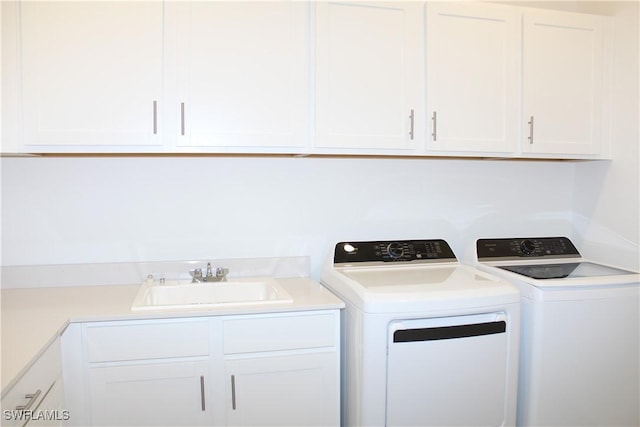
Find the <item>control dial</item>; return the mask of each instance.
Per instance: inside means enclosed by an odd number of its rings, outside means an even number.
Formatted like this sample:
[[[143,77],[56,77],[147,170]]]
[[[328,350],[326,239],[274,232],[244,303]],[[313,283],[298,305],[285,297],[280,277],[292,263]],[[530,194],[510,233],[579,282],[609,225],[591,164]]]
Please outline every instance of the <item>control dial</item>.
[[[401,258],[404,254],[404,249],[402,244],[397,242],[395,242],[387,245],[387,251],[389,255],[393,258]]]
[[[526,239],[528,240],[523,240],[520,244],[520,246],[521,250],[524,255],[530,255],[534,253],[536,248],[536,246],[534,242],[530,240]]]

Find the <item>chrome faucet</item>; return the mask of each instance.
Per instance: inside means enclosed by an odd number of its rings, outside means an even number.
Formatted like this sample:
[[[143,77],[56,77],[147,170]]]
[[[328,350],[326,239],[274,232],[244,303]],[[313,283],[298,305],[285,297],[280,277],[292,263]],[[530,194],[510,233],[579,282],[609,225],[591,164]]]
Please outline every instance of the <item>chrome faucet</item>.
[[[211,263],[207,263],[206,272],[204,276],[201,268],[197,268],[189,272],[192,277],[192,283],[213,282],[218,282],[227,281],[226,276],[230,270],[221,267],[217,267],[214,274]]]

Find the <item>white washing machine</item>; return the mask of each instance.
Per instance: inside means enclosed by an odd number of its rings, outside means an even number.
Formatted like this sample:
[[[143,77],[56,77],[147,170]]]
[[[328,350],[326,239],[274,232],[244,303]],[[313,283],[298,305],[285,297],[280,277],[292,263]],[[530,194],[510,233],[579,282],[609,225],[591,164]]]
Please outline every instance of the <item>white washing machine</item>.
[[[343,315],[343,426],[495,426],[515,424],[520,316],[520,298],[518,290],[507,282],[459,263],[445,240],[411,240],[403,241],[338,242],[323,271],[322,283],[347,303]]]
[[[518,426],[638,426],[640,422],[640,385],[639,274],[584,260],[570,240],[564,237],[481,239],[475,242],[479,268],[510,281],[518,287],[522,294],[522,318],[518,415]]]

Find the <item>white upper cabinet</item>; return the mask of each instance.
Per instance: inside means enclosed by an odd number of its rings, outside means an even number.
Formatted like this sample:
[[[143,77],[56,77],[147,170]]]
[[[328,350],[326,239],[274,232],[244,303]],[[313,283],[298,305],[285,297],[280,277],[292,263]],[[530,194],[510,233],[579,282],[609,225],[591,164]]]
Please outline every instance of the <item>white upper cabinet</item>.
[[[520,51],[519,14],[517,9],[479,3],[429,2],[426,9],[427,107],[428,124],[427,147],[428,151],[483,152],[507,153],[515,151],[518,132],[519,109],[519,55]]]
[[[163,4],[159,2],[99,2],[23,1],[18,4],[18,27],[20,46],[20,68],[22,95],[21,128],[23,151],[30,152],[65,151],[117,151],[134,146],[142,150],[158,150],[160,145],[158,114],[162,99],[163,37]]]
[[[306,2],[285,0],[264,2],[226,1],[198,1],[173,4],[168,2],[168,8],[176,8],[175,15],[179,21],[177,33],[177,98],[175,104],[168,107],[178,126],[171,132],[177,136],[177,147],[254,147],[305,147],[308,126],[308,6]]]
[[[428,151],[567,158],[604,158],[607,141],[607,87],[605,39],[606,18],[593,15],[476,3],[427,3],[426,35],[427,81]]]
[[[419,2],[373,2],[360,1],[356,2],[316,2],[315,44],[316,48],[315,85],[315,117],[316,121],[315,146],[324,149],[358,149],[365,153],[389,152],[422,148],[423,140],[423,108],[424,102],[421,80],[424,54],[423,45],[423,4]]]
[[[309,124],[308,3],[284,0],[263,2],[224,1],[164,2],[160,1],[94,2],[71,2],[59,1],[19,3],[19,39],[21,52],[22,118],[23,152],[170,152],[296,150],[306,146]]]
[[[610,23],[608,17],[479,2],[277,0],[263,1],[6,1],[2,2],[3,116],[3,152],[192,153],[249,153],[494,156],[500,157],[607,158],[611,117]]]
[[[523,24],[523,129],[522,148],[525,153],[600,154],[607,137],[604,93],[603,40],[605,21],[603,17],[551,11],[525,10]]]

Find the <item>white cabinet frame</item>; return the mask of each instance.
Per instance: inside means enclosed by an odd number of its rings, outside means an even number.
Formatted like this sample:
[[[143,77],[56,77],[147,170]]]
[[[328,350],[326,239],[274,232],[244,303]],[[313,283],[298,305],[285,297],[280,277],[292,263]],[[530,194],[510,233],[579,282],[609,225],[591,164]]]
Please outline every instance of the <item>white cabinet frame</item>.
[[[233,425],[340,425],[340,311],[336,309],[310,311],[220,316],[111,321],[70,324],[63,336],[63,359],[68,407],[71,414],[70,425]],[[272,405],[265,408],[262,399],[270,399]]]

